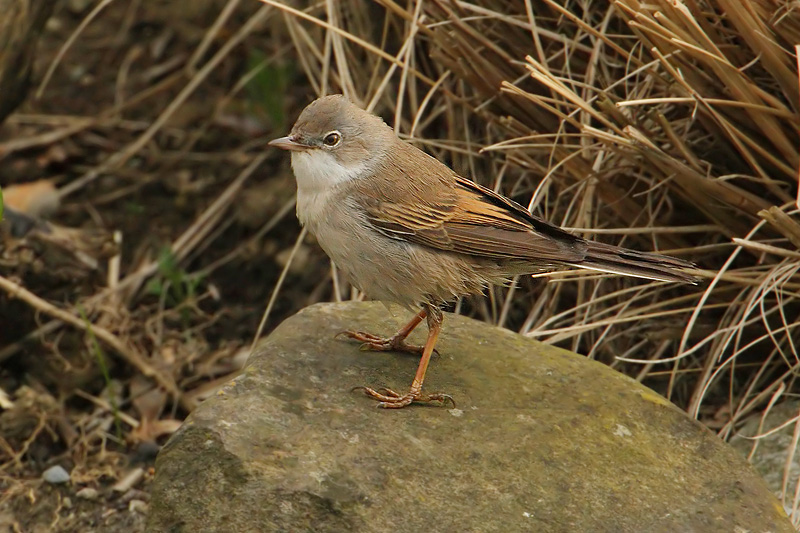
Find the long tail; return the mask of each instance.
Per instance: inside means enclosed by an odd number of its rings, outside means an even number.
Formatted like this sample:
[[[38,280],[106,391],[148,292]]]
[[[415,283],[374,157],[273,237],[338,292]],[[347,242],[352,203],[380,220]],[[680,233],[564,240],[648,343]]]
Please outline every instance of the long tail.
[[[585,258],[581,262],[570,263],[571,266],[592,270],[653,280],[696,284],[700,280],[682,270],[696,268],[693,263],[672,257],[651,253],[646,253],[591,241],[586,241],[587,249]]]

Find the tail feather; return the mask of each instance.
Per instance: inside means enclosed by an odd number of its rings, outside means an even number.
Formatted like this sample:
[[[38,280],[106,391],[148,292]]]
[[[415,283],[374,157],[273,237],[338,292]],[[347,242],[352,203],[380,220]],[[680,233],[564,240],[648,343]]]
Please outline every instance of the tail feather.
[[[591,270],[635,277],[660,281],[679,282],[695,284],[700,280],[696,277],[683,271],[683,269],[692,269],[696,266],[690,262],[668,256],[652,253],[641,252],[596,242],[586,241],[587,247],[585,258],[581,262],[570,263],[571,266]]]

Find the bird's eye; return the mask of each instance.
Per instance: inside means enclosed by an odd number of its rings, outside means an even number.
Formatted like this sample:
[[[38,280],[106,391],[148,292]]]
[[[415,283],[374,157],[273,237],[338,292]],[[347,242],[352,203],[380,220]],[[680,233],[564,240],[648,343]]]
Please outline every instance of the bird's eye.
[[[325,146],[329,147],[333,147],[337,145],[341,142],[341,134],[337,131],[332,131],[325,135],[323,142]]]

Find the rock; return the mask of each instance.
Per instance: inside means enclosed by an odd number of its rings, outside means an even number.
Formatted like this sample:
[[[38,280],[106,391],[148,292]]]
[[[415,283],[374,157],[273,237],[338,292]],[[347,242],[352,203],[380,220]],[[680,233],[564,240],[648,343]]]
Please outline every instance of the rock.
[[[84,13],[93,2],[90,0],[67,0],[66,5],[67,9],[74,14],[80,14]]]
[[[139,483],[144,478],[144,470],[140,467],[136,467],[129,471],[119,480],[112,486],[112,491],[122,493],[126,493]]]
[[[148,504],[141,500],[135,499],[131,499],[128,505],[128,510],[131,512],[136,512],[140,514],[147,514],[148,510]]]
[[[152,532],[377,531],[471,531],[624,532],[795,531],[762,479],[734,450],[656,393],[597,362],[470,319],[447,315],[438,348],[442,356],[434,357],[425,384],[426,391],[453,394],[458,409],[419,405],[399,410],[376,410],[374,402],[350,388],[366,384],[408,389],[418,360],[406,354],[362,352],[355,343],[332,338],[342,329],[353,328],[389,334],[411,315],[401,310],[393,318],[380,303],[350,303],[313,305],[284,322],[266,339],[261,341],[242,374],[195,410],[158,455],[148,526]],[[425,334],[423,325],[410,340],[421,343]]]
[[[42,476],[45,481],[52,484],[61,484],[66,483],[70,481],[70,475],[62,466],[56,465],[49,468],[43,472]]]
[[[92,501],[99,499],[99,493],[96,489],[89,487],[84,487],[77,492],[76,495],[79,498]]]

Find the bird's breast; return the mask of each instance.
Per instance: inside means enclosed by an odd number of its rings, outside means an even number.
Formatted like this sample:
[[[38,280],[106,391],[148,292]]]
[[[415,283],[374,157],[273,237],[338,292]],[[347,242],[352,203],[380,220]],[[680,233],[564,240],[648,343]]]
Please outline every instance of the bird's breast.
[[[356,201],[340,189],[327,194],[298,193],[298,216],[302,222],[316,238],[321,247],[351,283],[375,299],[391,301],[410,306],[429,301],[434,302],[449,300],[461,294],[480,292],[488,279],[486,274],[477,271],[463,258],[385,236],[372,227],[365,214]]]

